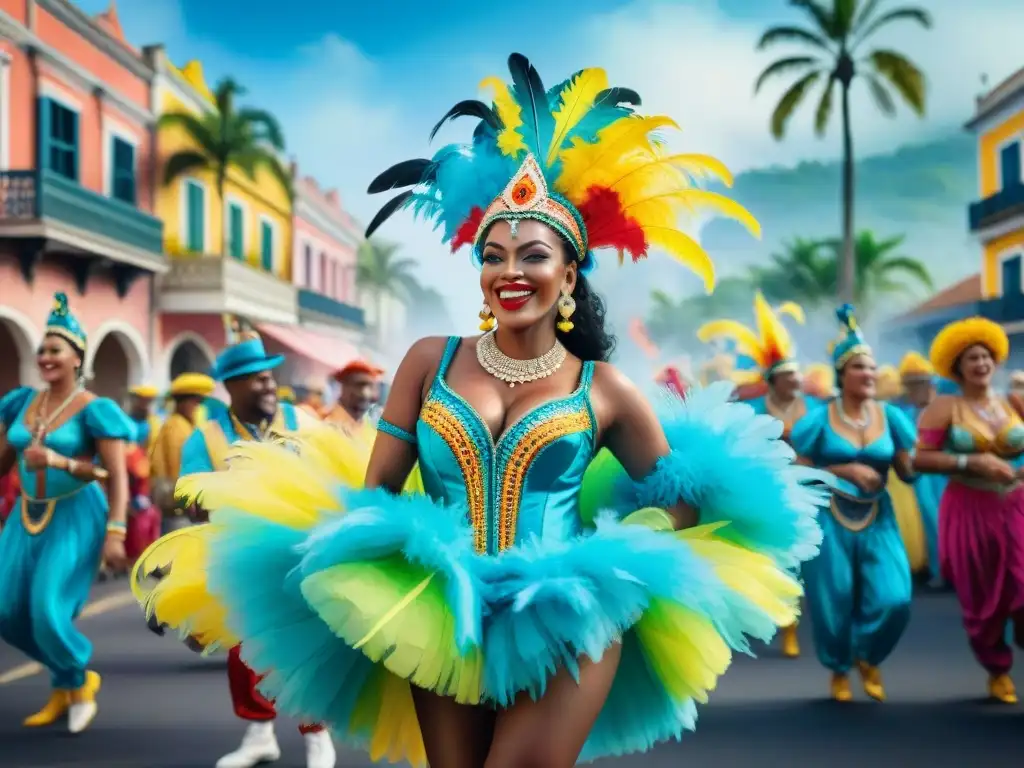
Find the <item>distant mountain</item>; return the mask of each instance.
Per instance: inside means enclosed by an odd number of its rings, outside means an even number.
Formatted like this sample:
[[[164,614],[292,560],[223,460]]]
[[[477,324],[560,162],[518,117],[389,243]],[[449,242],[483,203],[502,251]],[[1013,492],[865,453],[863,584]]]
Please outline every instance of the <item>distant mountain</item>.
[[[980,251],[967,232],[967,205],[977,197],[976,142],[969,134],[957,134],[933,142],[900,148],[892,154],[862,158],[856,165],[856,227],[872,229],[881,236],[906,235],[904,254],[924,261],[931,270],[938,289],[980,268]],[[709,222],[700,237],[722,275],[740,272],[752,264],[761,263],[785,241],[795,236],[832,237],[840,235],[840,162],[804,162],[795,167],[759,169],[738,175],[730,195],[746,206],[761,222],[764,236],[758,242],[734,222],[719,220]],[[682,296],[700,290],[700,284],[675,265],[657,257],[641,269],[599,269],[595,274],[595,285],[609,297],[609,313],[620,330],[627,315],[645,315],[646,296],[654,285]],[[915,303],[924,296],[894,301],[893,312]],[[615,299],[625,293],[631,299],[625,303]]]

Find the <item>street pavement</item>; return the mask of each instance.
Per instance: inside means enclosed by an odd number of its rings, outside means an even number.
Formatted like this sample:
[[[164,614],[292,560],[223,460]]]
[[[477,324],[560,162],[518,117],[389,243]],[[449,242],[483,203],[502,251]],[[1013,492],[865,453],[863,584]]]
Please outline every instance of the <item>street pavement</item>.
[[[968,653],[954,600],[949,595],[923,595],[916,598],[913,621],[899,649],[883,669],[890,699],[886,704],[868,703],[857,689],[858,702],[841,706],[827,700],[828,676],[812,658],[808,633],[803,632],[805,656],[797,661],[782,659],[773,649],[762,649],[757,659],[739,658],[701,715],[697,733],[643,755],[599,762],[599,768],[706,766],[776,768],[967,768],[972,764],[989,768],[1020,768],[1024,763],[1024,707],[997,706],[984,702],[985,678]],[[11,649],[0,647],[0,768],[210,768],[220,755],[235,748],[243,728],[231,713],[222,658],[200,658],[170,638],[158,638],[147,632],[137,608],[128,602],[123,581],[97,587],[93,611],[81,624],[96,646],[94,667],[104,675],[99,716],[89,731],[74,738],[59,728],[42,732],[20,728],[21,719],[44,702],[48,682]],[[280,722],[278,729],[284,755],[278,766],[303,766],[302,742],[293,722]],[[361,754],[340,749],[338,765],[356,768],[371,765]]]

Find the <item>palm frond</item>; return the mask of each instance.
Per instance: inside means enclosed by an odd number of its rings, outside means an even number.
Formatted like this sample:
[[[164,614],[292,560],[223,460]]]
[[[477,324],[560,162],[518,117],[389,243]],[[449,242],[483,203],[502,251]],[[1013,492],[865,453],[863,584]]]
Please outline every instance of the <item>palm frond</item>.
[[[930,13],[923,9],[914,7],[904,7],[889,11],[869,21],[865,20],[862,27],[856,30],[855,38],[852,44],[854,46],[864,41],[881,28],[896,21],[912,21],[927,29],[932,28],[932,18]]]
[[[277,119],[269,112],[265,110],[252,108],[244,108],[237,111],[236,116],[240,123],[249,127],[260,141],[264,141],[278,150],[284,150],[284,139],[283,132]]]
[[[833,0],[832,18],[834,19],[836,35],[846,42],[854,28],[854,23],[857,13],[859,3],[858,0]]]
[[[815,0],[790,0],[790,5],[804,11],[821,31],[831,40],[838,41],[840,37],[836,17],[833,11]]]
[[[878,274],[887,276],[893,273],[902,273],[912,278],[923,286],[929,289],[933,289],[933,281],[929,270],[923,263],[916,259],[904,256],[893,256],[880,261],[878,267]]]
[[[857,13],[853,21],[853,32],[856,37],[861,31],[871,20],[882,0],[868,0],[858,8]]]
[[[837,79],[834,75],[830,75],[829,79],[821,95],[815,114],[814,130],[817,136],[822,137],[825,135],[830,117],[832,113],[834,88]]]
[[[192,150],[182,150],[172,155],[164,165],[163,180],[163,185],[171,185],[179,176],[187,175],[210,168],[211,164],[209,157],[199,152]]]
[[[827,37],[803,28],[792,26],[778,26],[769,29],[763,33],[756,46],[757,50],[764,50],[776,44],[800,42],[832,54],[833,50]]]
[[[875,73],[862,73],[865,79],[872,97],[880,112],[887,117],[893,117],[896,113],[896,107],[887,87]]]
[[[822,63],[818,58],[811,56],[793,56],[777,60],[766,67],[759,76],[755,84],[754,90],[755,94],[759,92],[764,83],[771,78],[794,70],[803,70],[809,67],[820,67]]]
[[[820,78],[822,74],[820,71],[813,71],[802,77],[789,88],[780,99],[771,117],[771,133],[775,139],[780,140],[785,135],[786,125],[807,92]]]
[[[924,73],[904,55],[892,50],[879,49],[874,51],[868,56],[868,60],[879,76],[889,82],[916,114],[922,116],[925,111],[926,89]]]
[[[274,154],[260,146],[251,146],[231,155],[231,163],[242,170],[250,180],[255,181],[258,170],[262,168],[270,174],[281,186],[286,192],[290,200],[294,200],[294,187],[292,175],[281,163]]]
[[[159,130],[179,129],[185,132],[193,143],[209,154],[215,154],[219,138],[207,120],[202,117],[186,112],[171,112],[161,115],[158,120],[157,125]]]

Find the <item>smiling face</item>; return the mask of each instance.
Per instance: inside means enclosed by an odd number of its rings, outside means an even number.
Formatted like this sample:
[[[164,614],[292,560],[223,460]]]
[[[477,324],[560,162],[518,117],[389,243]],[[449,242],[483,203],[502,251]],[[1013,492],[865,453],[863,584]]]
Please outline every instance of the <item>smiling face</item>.
[[[962,384],[966,384],[981,388],[987,388],[990,384],[996,369],[996,364],[990,350],[981,344],[976,344],[965,349],[958,359],[954,367],[955,373]]]
[[[277,390],[277,383],[272,371],[264,371],[258,373],[229,380],[225,382],[225,387],[228,391],[233,409],[239,414],[252,415],[268,420],[273,418],[277,410],[278,403]]]
[[[877,379],[877,365],[874,359],[867,355],[856,355],[847,362],[840,373],[840,378],[843,392],[857,398],[870,398],[875,396]]]
[[[788,370],[775,373],[770,377],[770,385],[774,394],[781,399],[787,400],[795,397],[800,393],[802,381],[799,371]]]
[[[512,330],[527,328],[539,322],[549,322],[553,329],[557,302],[563,289],[571,294],[576,282],[577,270],[575,259],[567,258],[565,245],[555,231],[538,221],[526,220],[519,222],[515,238],[507,221],[498,221],[491,228],[486,237],[482,253],[482,266],[480,283],[485,303],[489,306],[498,324]]]
[[[48,385],[74,378],[83,363],[82,353],[62,337],[54,334],[48,334],[44,338],[37,352],[37,362],[41,378]]]

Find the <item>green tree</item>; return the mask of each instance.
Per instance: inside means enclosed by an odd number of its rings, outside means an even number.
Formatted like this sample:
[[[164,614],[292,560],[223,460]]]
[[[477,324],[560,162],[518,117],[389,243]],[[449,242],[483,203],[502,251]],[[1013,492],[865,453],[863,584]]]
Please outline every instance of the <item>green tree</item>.
[[[386,299],[390,298],[408,306],[416,297],[421,295],[424,290],[413,274],[415,264],[415,260],[398,257],[399,248],[398,244],[386,243],[371,239],[363,241],[358,248],[356,278],[359,289],[373,297],[376,308],[376,330],[378,342],[383,342],[383,318]]]
[[[791,0],[790,4],[804,13],[810,23],[806,26],[782,25],[769,28],[761,37],[757,47],[762,50],[781,44],[798,44],[805,49],[802,54],[784,56],[766,67],[755,82],[755,94],[768,81],[784,75],[796,78],[779,100],[770,118],[771,135],[780,140],[784,137],[790,118],[817,85],[822,84],[814,119],[814,130],[819,137],[824,135],[831,117],[837,86],[839,91],[843,145],[841,197],[842,203],[842,245],[839,297],[842,302],[855,298],[856,263],[854,253],[854,194],[855,188],[853,134],[850,109],[850,91],[855,78],[861,78],[866,84],[877,108],[888,117],[897,113],[893,91],[919,116],[925,112],[925,78],[920,69],[903,54],[886,48],[865,49],[874,34],[894,22],[909,21],[930,29],[931,17],[923,8],[901,7],[882,11],[882,0]]]
[[[832,254],[826,251],[822,241],[798,237],[791,241],[783,243],[782,251],[771,254],[768,265],[752,267],[750,271],[751,281],[771,302],[795,301],[807,307],[814,307],[833,300],[835,296],[837,264]]]
[[[863,308],[862,315],[877,307],[878,301],[887,296],[914,294],[918,289],[934,290],[933,280],[927,267],[919,260],[898,252],[905,240],[904,235],[895,236],[880,240],[870,231],[864,230],[859,232],[855,240],[855,291],[853,297],[854,303]],[[838,266],[844,247],[840,239],[832,239],[823,242],[823,247],[830,251],[832,264]]]
[[[268,111],[250,108],[236,108],[236,98],[243,95],[246,91],[231,78],[225,78],[218,83],[214,91],[216,110],[199,115],[188,112],[173,112],[160,116],[158,128],[181,128],[189,137],[192,145],[171,155],[165,165],[163,183],[168,186],[181,176],[207,170],[214,175],[217,195],[223,209],[225,183],[232,168],[240,169],[248,178],[255,180],[257,171],[262,168],[270,172],[281,184],[291,198],[293,194],[292,172],[286,170],[278,158],[278,153],[284,150],[283,134],[278,122]]]
[[[750,308],[753,287],[749,278],[744,277],[729,277],[719,280],[714,292],[710,295],[702,293],[677,299],[660,290],[651,291],[648,317],[645,324],[652,341],[670,348],[683,349],[691,345],[697,329],[704,323],[713,319],[732,316],[743,308]]]

